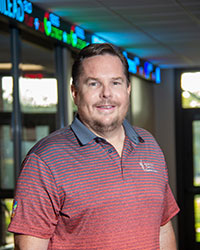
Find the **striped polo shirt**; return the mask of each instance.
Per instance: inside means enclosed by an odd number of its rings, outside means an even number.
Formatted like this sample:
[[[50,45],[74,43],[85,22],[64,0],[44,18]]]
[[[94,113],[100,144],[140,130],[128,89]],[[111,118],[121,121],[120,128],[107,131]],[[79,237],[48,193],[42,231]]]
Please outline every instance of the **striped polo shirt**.
[[[71,126],[58,130],[40,141],[33,147],[24,160],[16,191],[12,220],[8,231],[33,236],[50,240],[48,249],[61,250],[158,250],[160,226],[166,224],[179,210],[169,187],[166,165],[162,152],[153,137],[145,130],[138,128],[134,128],[125,120],[123,124],[126,134],[121,158],[114,147],[104,139],[96,136],[76,118]]]

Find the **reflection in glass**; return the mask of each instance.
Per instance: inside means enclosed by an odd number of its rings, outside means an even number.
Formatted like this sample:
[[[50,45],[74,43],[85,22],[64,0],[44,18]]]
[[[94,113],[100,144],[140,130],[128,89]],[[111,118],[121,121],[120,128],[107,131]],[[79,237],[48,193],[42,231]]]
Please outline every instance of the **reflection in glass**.
[[[0,184],[2,189],[13,189],[14,187],[14,175],[13,164],[14,166],[13,159],[13,142],[11,136],[11,131],[10,126],[6,125],[2,126],[0,126],[0,175],[1,179],[0,180]]]
[[[194,121],[193,122],[193,157],[194,175],[194,186],[200,186],[200,121],[198,120]]]
[[[182,107],[185,108],[200,108],[200,72],[196,72],[192,73],[188,72],[189,73],[183,73],[181,76],[181,80],[182,98]]]
[[[12,96],[13,90],[13,84],[12,77],[4,77],[0,78],[0,111],[11,112],[12,110],[13,94]]]
[[[52,78],[33,79],[25,78],[20,78],[20,94],[21,108],[23,112],[33,113],[46,112],[56,112],[57,98],[57,80]]]
[[[199,242],[200,242],[200,195],[195,195],[194,202],[194,207],[195,221],[195,225],[196,237],[196,241]]]
[[[22,150],[22,157],[23,159],[28,152],[35,144],[38,141],[49,134],[50,133],[49,128],[49,126],[45,125],[39,125],[41,126],[37,126],[29,128],[24,127],[23,129],[23,133]]]
[[[0,33],[0,112],[8,112],[12,111],[12,104],[6,105],[9,103],[6,103],[5,99],[6,89],[2,81],[2,76],[11,75],[11,71],[12,65],[10,60],[11,60],[10,38],[10,33],[9,28],[7,29],[6,26],[8,27],[5,23],[2,27],[2,25],[1,24]],[[11,82],[11,86],[7,86],[7,87],[12,89],[12,84]],[[1,10],[2,3],[3,3],[1,0],[0,8]],[[12,100],[8,100],[11,102],[12,102]],[[6,32],[5,33],[6,28],[7,30]],[[4,26],[3,30],[2,28]],[[1,120],[1,116],[0,118]]]
[[[56,112],[57,102],[57,80],[54,78],[48,78],[36,79],[24,78],[20,77],[19,81],[20,95],[21,108],[22,112],[31,113],[41,113]],[[12,77],[4,77],[2,78],[3,94],[3,103],[7,110],[10,110],[12,107]]]
[[[11,219],[12,208],[13,200],[11,199],[1,199],[0,202],[0,207],[1,215],[0,213],[1,221],[1,233],[0,237],[1,239],[1,243],[2,245],[6,245],[7,247],[11,247],[9,249],[14,249],[14,243],[13,245],[14,240],[13,238],[13,234],[8,232],[7,230]],[[0,249],[7,249],[6,246],[5,248],[1,248],[0,246]]]

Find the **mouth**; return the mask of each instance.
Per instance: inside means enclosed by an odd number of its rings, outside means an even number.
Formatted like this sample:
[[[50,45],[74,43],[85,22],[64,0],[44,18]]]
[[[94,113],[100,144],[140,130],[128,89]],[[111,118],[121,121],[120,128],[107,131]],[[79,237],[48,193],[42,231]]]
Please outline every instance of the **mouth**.
[[[96,107],[99,109],[109,109],[107,110],[112,109],[116,106],[114,105],[97,105]]]
[[[97,111],[103,114],[110,114],[114,112],[116,107],[116,105],[110,104],[105,104],[107,105],[103,104],[105,105],[96,105],[96,109],[99,110]]]

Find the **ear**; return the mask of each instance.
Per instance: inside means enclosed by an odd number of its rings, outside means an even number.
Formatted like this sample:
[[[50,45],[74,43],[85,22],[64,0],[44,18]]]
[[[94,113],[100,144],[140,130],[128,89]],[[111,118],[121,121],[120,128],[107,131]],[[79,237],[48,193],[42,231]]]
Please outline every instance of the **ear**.
[[[128,92],[129,96],[131,92],[131,82],[129,82],[129,84],[127,88]]]
[[[77,98],[77,94],[78,90],[77,92],[77,87],[75,87],[72,83],[71,88],[71,93],[75,104],[76,104]]]

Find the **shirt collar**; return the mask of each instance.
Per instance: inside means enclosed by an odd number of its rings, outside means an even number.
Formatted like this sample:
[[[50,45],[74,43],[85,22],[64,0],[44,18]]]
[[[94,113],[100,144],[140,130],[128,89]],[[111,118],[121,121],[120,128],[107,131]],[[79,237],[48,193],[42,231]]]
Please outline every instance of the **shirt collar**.
[[[71,125],[71,128],[82,145],[85,145],[89,143],[90,141],[99,137],[97,136],[91,131],[81,122],[77,116],[76,116],[74,120]],[[138,144],[140,143],[138,142],[144,142],[142,138],[138,135],[130,123],[125,119],[123,123],[123,124],[125,131],[126,134],[133,143]]]

